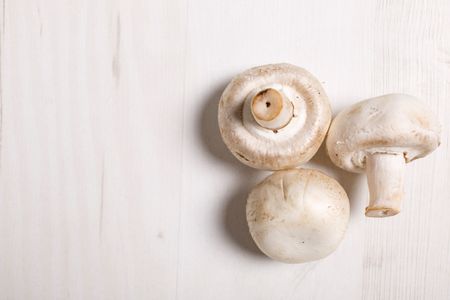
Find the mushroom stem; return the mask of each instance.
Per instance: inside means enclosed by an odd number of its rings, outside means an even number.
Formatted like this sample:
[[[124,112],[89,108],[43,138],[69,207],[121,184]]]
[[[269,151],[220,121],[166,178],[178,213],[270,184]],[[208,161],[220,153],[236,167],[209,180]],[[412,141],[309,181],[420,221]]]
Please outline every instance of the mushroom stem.
[[[275,131],[287,125],[293,117],[293,103],[280,91],[273,88],[267,88],[257,93],[251,100],[251,111],[254,118],[257,123],[264,128]]]
[[[365,215],[368,217],[382,217],[393,216],[400,212],[401,203],[404,193],[403,188],[403,184],[405,161],[403,153],[373,153],[366,156],[366,169],[370,198],[369,206],[366,209]]]

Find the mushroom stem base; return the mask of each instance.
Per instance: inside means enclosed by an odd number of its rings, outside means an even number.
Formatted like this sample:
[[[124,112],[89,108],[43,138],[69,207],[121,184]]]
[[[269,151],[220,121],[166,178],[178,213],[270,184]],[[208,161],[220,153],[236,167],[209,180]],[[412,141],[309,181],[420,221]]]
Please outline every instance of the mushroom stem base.
[[[399,213],[401,209],[401,203],[404,193],[403,188],[405,160],[403,154],[404,153],[373,153],[366,156],[366,169],[370,198],[369,205],[366,209],[365,215],[368,217],[386,217],[395,215]]]

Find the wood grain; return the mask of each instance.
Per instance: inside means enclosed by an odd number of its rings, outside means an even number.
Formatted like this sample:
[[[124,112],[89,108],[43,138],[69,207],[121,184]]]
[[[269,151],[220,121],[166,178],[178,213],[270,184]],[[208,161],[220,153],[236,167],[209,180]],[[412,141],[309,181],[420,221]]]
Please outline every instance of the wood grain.
[[[0,9],[0,299],[440,299],[450,299],[450,198],[450,149],[449,145],[450,83],[450,2],[445,0],[357,1],[280,1],[100,0],[96,1],[20,0],[2,0]],[[324,260],[303,265],[284,265],[265,258],[251,240],[245,221],[245,199],[251,187],[268,174],[243,166],[230,155],[221,140],[217,126],[217,105],[220,94],[231,77],[249,67],[274,62],[289,62],[306,68],[319,78],[328,94],[334,112],[362,99],[390,92],[403,92],[418,96],[435,112],[443,124],[442,145],[432,155],[408,165],[406,181],[407,195],[402,213],[395,217],[381,220],[366,219],[363,213],[367,198],[366,178],[334,168],[322,147],[307,166],[319,168],[336,178],[348,192],[351,202],[351,219],[346,237],[337,251]]]

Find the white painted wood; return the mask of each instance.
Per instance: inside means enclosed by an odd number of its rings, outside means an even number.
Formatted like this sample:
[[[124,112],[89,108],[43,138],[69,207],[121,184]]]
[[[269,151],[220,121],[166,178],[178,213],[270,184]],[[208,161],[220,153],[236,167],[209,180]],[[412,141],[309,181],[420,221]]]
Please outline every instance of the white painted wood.
[[[0,189],[0,299],[450,299],[450,293],[450,183],[449,115],[450,111],[450,3],[446,0],[360,1],[260,1],[178,0],[164,1],[126,0],[70,1],[46,0],[3,0],[0,15],[1,56]],[[261,255],[251,240],[245,222],[245,198],[251,187],[269,173],[253,170],[238,163],[227,151],[219,136],[216,117],[218,97],[233,75],[249,67],[271,62],[288,62],[305,67],[322,80],[335,112],[356,101],[388,92],[406,92],[420,97],[436,112],[443,124],[442,145],[434,154],[407,166],[405,182],[406,195],[402,212],[396,217],[374,220],[363,217],[368,195],[364,177],[339,170],[332,165],[322,148],[307,166],[320,168],[340,181],[352,199],[351,219],[346,237],[337,251],[324,260],[303,265],[287,265],[274,262]]]

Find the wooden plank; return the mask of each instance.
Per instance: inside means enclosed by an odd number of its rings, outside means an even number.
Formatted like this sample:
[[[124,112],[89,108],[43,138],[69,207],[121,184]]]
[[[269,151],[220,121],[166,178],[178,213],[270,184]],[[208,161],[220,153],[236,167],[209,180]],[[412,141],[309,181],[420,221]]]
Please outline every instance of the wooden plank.
[[[450,220],[446,215],[450,190],[449,180],[450,176],[448,133],[450,105],[448,100],[450,96],[449,74],[450,42],[450,3],[446,1],[378,1],[373,28],[374,41],[373,94],[381,94],[391,92],[402,92],[415,95],[424,101],[437,115],[443,126],[442,144],[439,149],[426,158],[414,162],[407,166],[406,181],[406,192],[403,211],[397,217],[382,221],[374,220],[366,220],[365,225],[364,284],[364,299],[450,299],[450,293],[450,237]]]
[[[183,2],[111,1],[6,1],[5,28],[2,38],[2,75],[3,93],[1,194],[0,291],[8,299],[127,299],[149,298],[162,299],[175,297],[178,254],[178,226],[181,177],[184,63],[184,33],[185,11]]]
[[[375,299],[450,299],[450,221],[446,215],[450,204],[449,125],[450,102],[450,4],[447,0],[359,1],[189,1],[101,0],[97,1],[3,0],[0,7],[0,295],[6,299]],[[402,214],[385,220],[369,220],[362,215],[368,198],[365,176],[347,173],[333,166],[322,147],[307,167],[319,168],[339,180],[349,194],[352,214],[347,234],[337,251],[324,260],[302,265],[285,265],[270,260],[262,255],[251,240],[245,221],[245,199],[252,186],[270,173],[246,168],[231,156],[222,142],[217,127],[217,105],[221,92],[233,75],[249,67],[273,62],[289,62],[306,68],[319,78],[328,94],[335,113],[356,101],[388,92],[404,92],[418,96],[438,114],[444,128],[441,147],[433,154],[408,166],[406,182],[407,194]]]
[[[220,94],[231,77],[249,67],[266,63],[289,62],[307,68],[322,81],[335,111],[340,109],[358,99],[371,96],[372,68],[371,52],[372,40],[366,36],[372,9],[359,1],[347,1],[336,3],[311,1],[307,3],[295,1],[285,2],[259,1],[257,5],[248,2],[236,6],[235,2],[219,1],[191,2],[189,6],[187,75],[186,94],[184,172],[184,194],[186,198],[183,213],[182,223],[180,295],[185,299],[239,299],[358,299],[362,296],[363,248],[363,202],[357,202],[363,192],[361,177],[339,170],[332,165],[322,148],[319,154],[307,166],[320,168],[342,181],[352,198],[352,220],[345,240],[336,252],[322,261],[300,265],[287,265],[274,262],[260,255],[249,235],[245,219],[245,203],[248,192],[258,181],[270,173],[253,170],[238,163],[228,152],[220,137],[217,126],[217,106]],[[215,274],[208,277],[205,285],[205,274]]]

